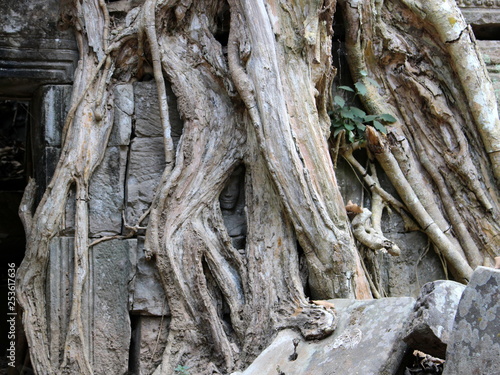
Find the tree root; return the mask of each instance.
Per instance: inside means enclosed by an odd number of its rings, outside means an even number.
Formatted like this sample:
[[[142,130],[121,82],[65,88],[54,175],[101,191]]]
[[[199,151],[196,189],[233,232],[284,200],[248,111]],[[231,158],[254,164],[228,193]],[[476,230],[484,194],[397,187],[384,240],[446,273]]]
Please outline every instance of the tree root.
[[[372,215],[372,212],[366,208],[363,208],[363,211],[354,218],[352,222],[353,232],[356,239],[369,248],[375,251],[380,251],[387,252],[394,256],[400,256],[400,249],[394,242],[388,239],[379,232],[369,225],[367,229],[367,222]]]

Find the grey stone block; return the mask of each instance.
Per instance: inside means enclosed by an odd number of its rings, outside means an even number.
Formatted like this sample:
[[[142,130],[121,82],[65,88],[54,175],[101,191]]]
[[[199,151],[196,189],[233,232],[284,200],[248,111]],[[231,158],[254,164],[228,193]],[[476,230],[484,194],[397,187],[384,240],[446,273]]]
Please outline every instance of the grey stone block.
[[[127,148],[123,146],[121,147],[109,147],[107,148],[102,162],[95,171],[90,182],[89,192],[90,204],[89,203],[90,235],[93,236],[111,235],[121,233],[122,225],[122,214],[125,196],[125,178],[127,163]]]
[[[122,85],[117,85],[114,90],[114,122],[108,146],[127,146],[130,142],[132,127],[132,117],[134,113],[134,98],[133,85],[129,84],[124,84]]]
[[[113,240],[100,243],[93,247],[92,252],[93,317],[92,333],[93,343],[93,355],[94,375],[117,374],[127,374],[128,368],[129,349],[131,338],[131,328],[128,307],[128,286],[133,274],[133,267],[130,261],[130,253],[136,250],[136,239],[128,240]]]
[[[138,137],[163,137],[163,132],[160,117],[159,105],[156,85],[154,81],[146,81],[144,82],[138,82],[134,83],[135,122],[135,131]]]
[[[468,374],[475,375],[498,375],[500,371],[500,321],[498,317],[500,313],[500,270],[486,267],[478,267],[474,272],[469,283],[463,292],[455,318],[451,339],[446,352],[446,361],[443,374],[448,375]]]
[[[170,314],[165,295],[159,274],[154,262],[146,260],[145,255],[143,250],[144,246],[144,239],[139,236],[136,257],[136,270],[134,279],[130,284],[130,312],[136,313],[159,316]]]
[[[134,87],[135,115],[135,131],[138,137],[159,137],[163,136],[163,130],[161,124],[158,97],[155,81],[146,81],[144,82],[135,82]],[[166,89],[169,121],[171,129],[171,133],[174,145],[176,146],[182,133],[183,123],[178,113],[176,97],[168,83],[166,83]]]
[[[436,357],[444,359],[446,354],[446,349],[451,337],[455,315],[460,299],[465,288],[465,285],[452,281],[438,280],[424,285],[415,305],[415,313],[411,324],[407,334],[404,340],[411,348],[419,350]]]
[[[169,321],[168,317],[137,316],[135,327],[133,332],[134,340],[134,351],[131,355],[132,361],[132,370],[135,375],[148,375],[153,373],[157,366],[161,363],[162,355],[167,343]]]
[[[130,157],[127,180],[127,213],[126,217],[128,225],[135,225],[140,216],[147,210],[152,200],[156,188],[164,169],[165,163],[163,140],[161,137],[147,138],[140,138],[138,137],[133,139],[131,146]]]
[[[401,298],[387,298],[376,300],[351,300],[337,299],[329,301],[335,305],[338,316],[338,325],[331,337],[318,341],[303,341],[299,334],[290,330],[281,331],[276,338],[268,348],[264,350],[244,372],[232,374],[255,375],[277,375],[277,366],[286,374],[303,374],[328,375],[339,374],[380,375],[384,374],[391,375],[396,373],[406,349],[406,345],[401,339],[406,329],[413,311],[415,299],[407,297]],[[290,361],[289,357],[293,352],[293,345],[292,340],[298,338],[300,341],[297,350],[297,360]]]
[[[39,88],[36,94],[36,102],[39,107],[34,111],[38,114],[34,119],[39,122],[34,129],[35,135],[39,142],[35,147],[42,147],[46,146],[53,147],[61,147],[61,133],[71,101],[72,89],[72,85],[47,85]]]
[[[37,198],[41,199],[42,196],[54,173],[60,156],[60,148],[54,147],[47,147],[44,149],[40,150],[40,152],[35,154],[35,176],[37,183]]]

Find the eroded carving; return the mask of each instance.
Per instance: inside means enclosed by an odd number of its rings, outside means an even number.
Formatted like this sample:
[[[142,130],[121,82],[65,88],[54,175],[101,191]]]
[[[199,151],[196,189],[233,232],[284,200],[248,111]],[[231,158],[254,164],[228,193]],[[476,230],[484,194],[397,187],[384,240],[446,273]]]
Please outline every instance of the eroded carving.
[[[236,249],[241,250],[245,249],[247,228],[245,209],[244,178],[245,173],[244,172],[245,168],[243,166],[239,166],[231,175],[226,185],[219,196],[219,200],[225,225],[228,233],[232,240],[232,244]]]
[[[457,0],[457,5],[460,7],[466,8],[471,7],[485,7],[500,8],[500,0]]]

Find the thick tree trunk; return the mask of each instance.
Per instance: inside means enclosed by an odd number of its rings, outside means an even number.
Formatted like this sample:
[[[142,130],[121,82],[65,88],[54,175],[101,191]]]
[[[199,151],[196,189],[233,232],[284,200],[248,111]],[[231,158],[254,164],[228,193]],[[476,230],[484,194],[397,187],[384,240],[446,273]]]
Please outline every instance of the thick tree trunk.
[[[302,256],[307,264],[309,290],[313,298],[351,297],[371,298],[335,176],[327,145],[330,123],[327,113],[333,70],[331,66],[331,36],[335,1],[223,0],[149,0],[125,3],[126,17],[111,24],[105,0],[67,1],[66,19],[71,19],[77,34],[81,56],[74,84],[73,103],[64,131],[64,149],[55,174],[36,210],[32,215],[34,183],[27,188],[22,213],[28,235],[27,255],[19,272],[19,299],[25,311],[24,321],[34,366],[38,374],[66,373],[92,374],[84,328],[89,324],[81,315],[82,293],[89,270],[88,191],[90,177],[102,159],[112,125],[112,94],[114,85],[140,78],[147,64],[151,64],[159,98],[166,165],[149,212],[145,249],[158,268],[171,312],[168,343],[156,374],[172,374],[177,365],[189,364],[196,374],[228,373],[249,363],[280,328],[298,328],[306,339],[321,338],[333,332],[336,322],[333,312],[308,302],[299,270]],[[459,279],[468,279],[472,268],[498,249],[498,191],[488,170],[496,171],[496,119],[483,126],[482,138],[475,135],[474,120],[483,125],[484,109],[465,106],[476,88],[457,85],[452,77],[464,71],[427,58],[438,51],[440,61],[453,62],[453,55],[444,42],[433,42],[436,20],[418,27],[421,18],[406,1],[385,2],[342,2],[347,22],[353,74],[364,68],[383,84],[382,93],[372,89],[365,103],[374,113],[393,112],[399,120],[385,137],[372,131],[368,146],[391,178],[406,208],[445,256]],[[70,188],[76,187],[75,265],[71,318],[61,363],[50,363],[45,304],[45,290],[49,240],[57,234]],[[183,134],[175,149],[171,136],[165,86],[166,80],[172,86],[184,124]],[[224,212],[232,210],[237,202],[245,202],[236,225],[247,227],[245,246],[236,246]],[[237,179],[242,176],[242,196],[227,200],[226,192]],[[479,84],[484,83],[485,75],[477,74]],[[408,21],[393,20],[399,13]],[[487,94],[483,104],[492,105]],[[439,164],[429,164],[427,160],[439,160]],[[126,9],[128,3],[139,7]],[[403,43],[401,35],[412,43]]]

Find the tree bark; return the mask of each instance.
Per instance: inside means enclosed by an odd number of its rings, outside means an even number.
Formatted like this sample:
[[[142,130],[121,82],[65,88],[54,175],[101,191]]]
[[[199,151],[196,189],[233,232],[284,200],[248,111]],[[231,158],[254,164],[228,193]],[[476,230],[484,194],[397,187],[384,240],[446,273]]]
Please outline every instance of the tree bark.
[[[346,43],[350,67],[356,79],[362,80],[368,88],[368,94],[363,97],[364,103],[371,113],[392,113],[399,120],[390,126],[387,137],[369,129],[368,146],[387,174],[411,214],[433,242],[435,250],[443,254],[456,278],[463,281],[468,280],[474,267],[484,264],[489,265],[499,248],[498,225],[499,209],[497,173],[498,163],[495,143],[499,140],[497,133],[500,128],[492,86],[476,46],[474,37],[454,1],[437,2],[403,1],[380,1],[355,2],[341,1],[347,25]],[[380,88],[376,87],[359,73],[362,69],[369,72],[368,76],[379,82]],[[465,60],[470,64],[467,68],[462,64]]]

